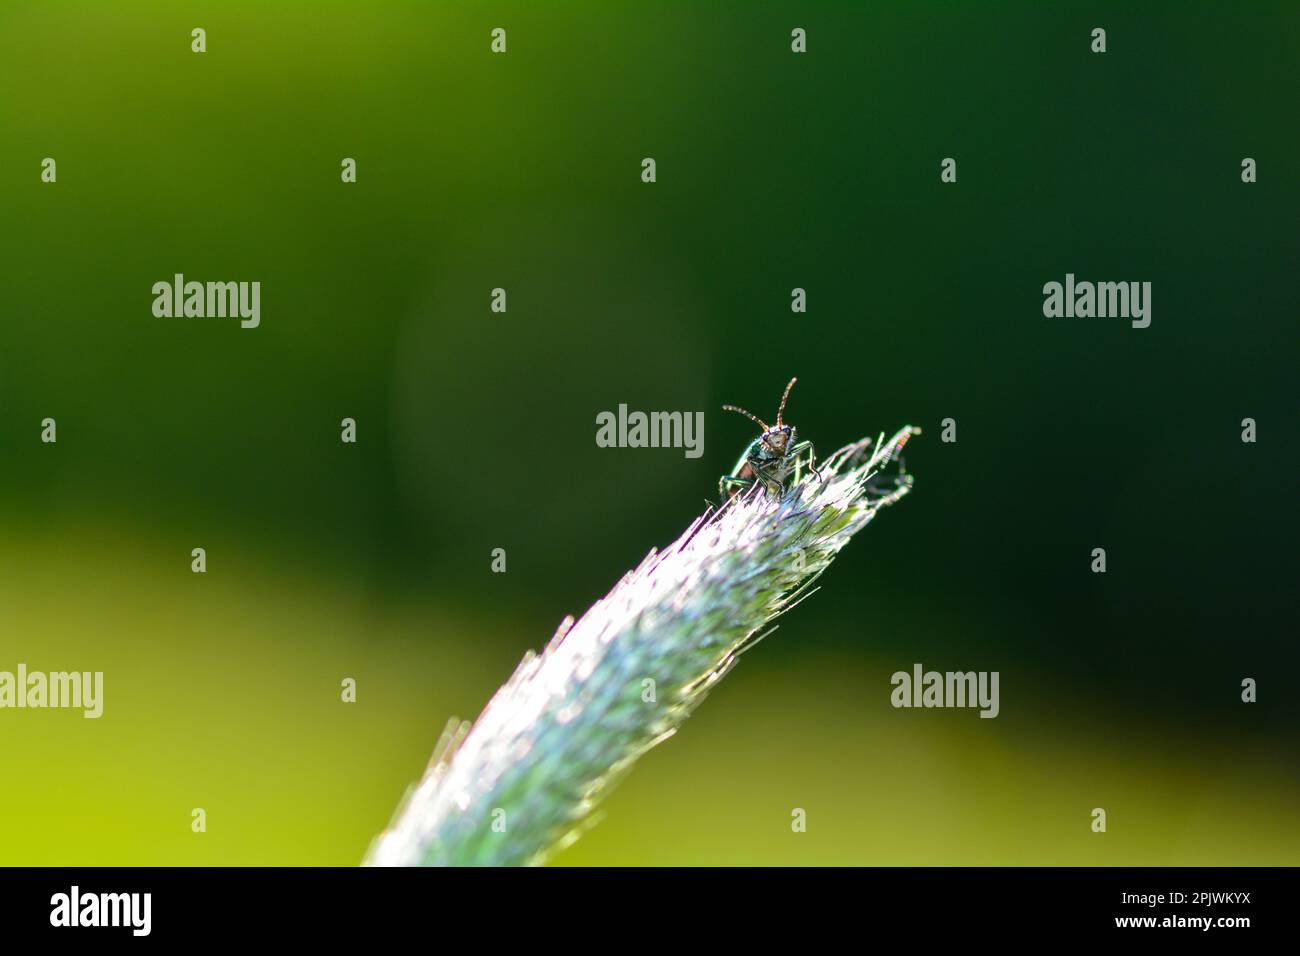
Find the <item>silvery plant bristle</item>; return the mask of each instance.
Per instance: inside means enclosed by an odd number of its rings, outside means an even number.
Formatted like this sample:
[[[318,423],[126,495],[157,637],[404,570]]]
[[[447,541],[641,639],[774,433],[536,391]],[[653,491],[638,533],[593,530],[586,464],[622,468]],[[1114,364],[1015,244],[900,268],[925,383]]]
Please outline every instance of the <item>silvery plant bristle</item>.
[[[772,629],[772,621],[816,590],[813,584],[848,541],[884,507],[901,499],[911,488],[912,477],[896,465],[905,442],[920,430],[908,425],[889,439],[866,439],[840,449],[777,496],[755,486],[696,519],[674,543],[650,554],[578,620],[566,619],[540,655],[530,651],[473,724],[451,721],[422,779],[407,794],[388,829],[375,840],[364,863],[374,866],[538,864],[577,838],[593,820],[592,810],[644,752],[671,736],[739,657]]]

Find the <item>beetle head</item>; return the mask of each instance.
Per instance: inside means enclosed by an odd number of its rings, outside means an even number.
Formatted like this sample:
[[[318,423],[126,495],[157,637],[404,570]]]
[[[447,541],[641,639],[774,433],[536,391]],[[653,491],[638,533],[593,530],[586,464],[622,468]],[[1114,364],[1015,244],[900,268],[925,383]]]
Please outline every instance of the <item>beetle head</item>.
[[[794,427],[783,422],[784,410],[791,390],[798,378],[792,378],[785,388],[778,410],[775,426],[771,426],[743,408],[731,405],[724,405],[723,409],[740,413],[756,423],[764,430],[760,441],[777,456],[783,456],[791,443],[794,433]]]
[[[793,425],[784,424],[779,427],[767,429],[761,437],[762,442],[778,457],[783,456],[790,444],[794,431]]]

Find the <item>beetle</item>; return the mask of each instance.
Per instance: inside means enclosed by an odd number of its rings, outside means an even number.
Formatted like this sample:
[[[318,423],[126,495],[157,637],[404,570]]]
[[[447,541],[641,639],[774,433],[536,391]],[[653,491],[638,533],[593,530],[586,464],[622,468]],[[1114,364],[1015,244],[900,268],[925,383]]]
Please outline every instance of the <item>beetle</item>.
[[[733,497],[740,491],[760,482],[769,493],[778,494],[784,489],[786,479],[793,471],[796,482],[799,477],[799,458],[805,451],[809,453],[809,467],[820,480],[821,476],[815,466],[815,450],[811,441],[798,441],[796,427],[783,422],[784,410],[791,390],[798,378],[792,378],[786,387],[779,406],[775,427],[771,426],[743,408],[732,405],[724,405],[722,410],[740,413],[761,427],[764,432],[748,445],[733,467],[733,473],[721,477],[719,481],[719,496]]]

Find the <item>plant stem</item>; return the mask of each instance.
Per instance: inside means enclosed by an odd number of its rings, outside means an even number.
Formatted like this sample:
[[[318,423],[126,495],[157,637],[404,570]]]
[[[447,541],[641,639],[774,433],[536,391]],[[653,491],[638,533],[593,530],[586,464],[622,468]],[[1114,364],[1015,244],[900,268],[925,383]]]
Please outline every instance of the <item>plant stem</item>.
[[[904,470],[885,474],[916,429],[908,425],[887,441],[866,439],[837,451],[820,465],[820,477],[805,474],[777,498],[756,487],[701,515],[670,547],[651,553],[576,622],[567,617],[540,656],[530,651],[473,724],[451,721],[422,780],[408,793],[389,828],[371,846],[366,865],[509,865],[542,863],[593,823],[592,810],[642,754],[671,735],[743,653],[768,633],[771,622],[814,591],[813,584],[843,546],[885,506],[899,500],[912,486]]]

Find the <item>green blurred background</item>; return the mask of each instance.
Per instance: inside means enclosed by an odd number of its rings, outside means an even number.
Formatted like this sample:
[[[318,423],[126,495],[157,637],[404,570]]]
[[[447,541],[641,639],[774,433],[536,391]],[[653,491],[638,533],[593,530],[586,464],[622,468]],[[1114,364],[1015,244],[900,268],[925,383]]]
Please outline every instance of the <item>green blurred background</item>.
[[[855,540],[809,600],[611,797],[605,820],[557,864],[1300,864],[1295,642],[1296,70],[1300,12],[1294,4],[1119,4],[433,3],[105,3],[4,0],[0,29],[0,669],[104,670],[106,712],[0,711],[0,864],[355,864],[387,820],[451,713],[472,718],[521,657],[698,513],[752,430],[723,401],[769,415],[788,376],[800,375],[788,415],[824,451],[909,422],[925,429],[908,454],[917,490]],[[1000,670],[1002,715],[891,709],[889,674],[918,662],[938,670]],[[1083,279],[1152,281],[1153,324],[1043,318],[1041,286],[1069,271]],[[153,318],[151,285],[178,272],[197,279],[262,281],[262,324]],[[645,410],[707,410],[704,454],[595,447],[595,414],[622,404]],[[508,54],[489,54],[489,30],[508,29]],[[1108,29],[1108,53],[1088,52],[1092,27]],[[958,183],[939,183],[940,159],[957,158]],[[1241,157],[1258,160],[1259,183],[1240,183]],[[358,420],[358,444],[339,443],[342,417]],[[1093,547],[1107,548],[1108,574],[1088,572]],[[1239,702],[1244,676],[1259,680],[1259,703]],[[58,445],[38,441],[45,416],[58,419]],[[789,52],[793,26],[808,30],[808,54]],[[58,160],[58,184],[38,181],[44,156]],[[789,312],[794,286],[808,289],[808,314]],[[340,183],[341,158],[357,158],[358,183]],[[338,701],[344,676],[358,679],[358,703]],[[207,29],[208,53],[190,53],[190,29]],[[1259,421],[1258,444],[1238,440],[1245,416]],[[958,443],[938,441],[942,418],[957,420]],[[506,316],[487,309],[496,286],[509,294]],[[644,156],[658,160],[658,183],[639,181]],[[508,550],[508,573],[489,572],[494,547]],[[192,807],[206,808],[208,833],[190,832]],[[202,546],[209,572],[191,574],[190,549]],[[791,808],[807,810],[808,832],[791,833]],[[1110,832],[1090,832],[1090,809],[1101,806]]]

